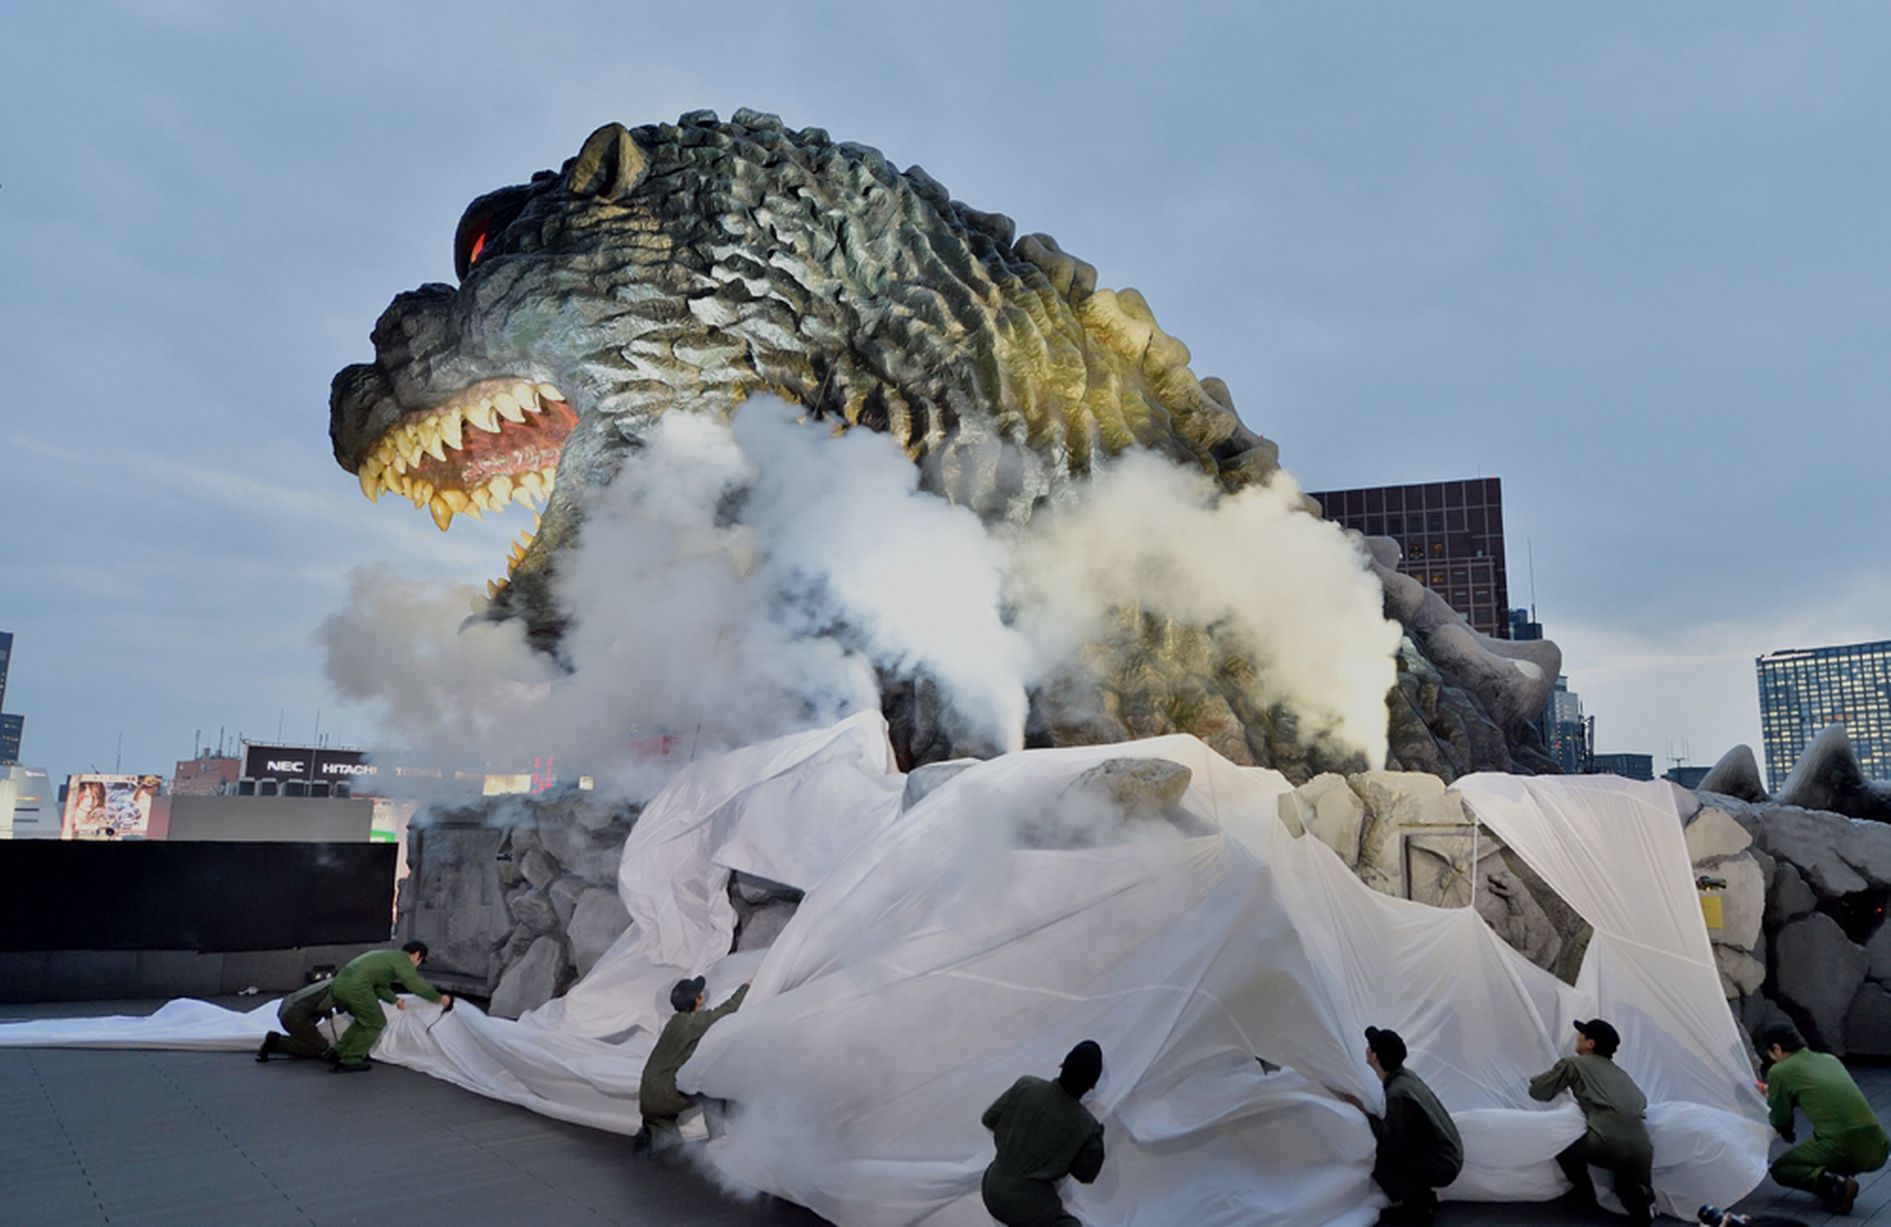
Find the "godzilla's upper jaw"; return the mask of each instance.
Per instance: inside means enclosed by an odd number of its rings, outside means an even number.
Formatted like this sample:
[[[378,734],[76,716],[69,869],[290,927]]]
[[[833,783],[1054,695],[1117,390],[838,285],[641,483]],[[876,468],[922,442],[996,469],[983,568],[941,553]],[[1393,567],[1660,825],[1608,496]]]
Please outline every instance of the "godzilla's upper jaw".
[[[356,366],[337,375],[332,396],[332,429],[338,462],[357,476],[363,494],[372,501],[391,491],[429,513],[440,530],[447,531],[456,516],[502,511],[516,502],[535,509],[548,503],[556,486],[558,461],[580,415],[554,384],[507,376],[480,379],[421,408],[406,409],[389,397],[378,367]],[[508,581],[519,570],[535,538],[529,530],[513,548],[507,564]],[[487,591],[495,597],[503,585],[493,582]]]

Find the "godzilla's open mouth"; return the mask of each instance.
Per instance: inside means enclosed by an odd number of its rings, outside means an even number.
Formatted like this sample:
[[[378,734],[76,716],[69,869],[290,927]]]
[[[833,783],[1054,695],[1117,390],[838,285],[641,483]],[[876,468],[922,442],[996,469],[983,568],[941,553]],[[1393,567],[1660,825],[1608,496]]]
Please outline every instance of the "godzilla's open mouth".
[[[473,384],[439,405],[405,414],[370,445],[358,471],[361,490],[372,501],[388,490],[407,498],[419,509],[428,510],[441,531],[448,530],[455,516],[503,510],[517,501],[536,508],[548,500],[554,487],[558,456],[579,418],[557,387],[502,377]],[[507,569],[509,578],[533,539],[528,531],[512,549]]]

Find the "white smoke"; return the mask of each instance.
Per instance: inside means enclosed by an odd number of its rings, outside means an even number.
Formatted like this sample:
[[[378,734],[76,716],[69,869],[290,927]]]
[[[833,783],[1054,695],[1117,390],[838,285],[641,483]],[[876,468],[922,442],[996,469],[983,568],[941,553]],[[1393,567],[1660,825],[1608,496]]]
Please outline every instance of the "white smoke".
[[[349,603],[317,631],[331,681],[344,698],[379,705],[388,732],[435,761],[514,772],[541,753],[590,772],[615,793],[647,796],[688,758],[831,722],[879,703],[877,670],[893,677],[928,676],[946,697],[953,732],[1006,750],[1021,746],[1029,687],[1062,666],[1125,605],[1237,630],[1260,654],[1263,696],[1300,712],[1303,735],[1383,762],[1385,706],[1400,631],[1381,617],[1380,587],[1336,528],[1297,511],[1298,492],[1283,474],[1270,485],[1224,496],[1204,477],[1151,454],[1121,457],[1069,502],[1023,529],[988,530],[972,512],[918,490],[919,471],[888,436],[857,429],[839,437],[773,397],[757,397],[728,423],[713,415],[671,411],[654,424],[612,484],[596,491],[575,545],[560,559],[555,596],[569,616],[558,665],[527,643],[517,622],[466,621],[479,604],[472,590],[411,584],[382,571],[356,572]],[[673,738],[667,759],[634,749],[655,737]]]
[[[1040,518],[1018,543],[1013,577],[1019,628],[1036,652],[1035,671],[1041,675],[1076,657],[1085,640],[1102,635],[1115,610],[1129,606],[1198,626],[1221,625],[1249,643],[1259,656],[1257,679],[1263,699],[1287,704],[1300,718],[1302,739],[1360,752],[1375,767],[1383,764],[1387,747],[1385,696],[1396,680],[1395,657],[1402,631],[1383,616],[1383,590],[1336,525],[1300,511],[1301,491],[1285,472],[1229,496],[1205,476],[1145,451],[1121,456],[1078,493],[1072,503]]]

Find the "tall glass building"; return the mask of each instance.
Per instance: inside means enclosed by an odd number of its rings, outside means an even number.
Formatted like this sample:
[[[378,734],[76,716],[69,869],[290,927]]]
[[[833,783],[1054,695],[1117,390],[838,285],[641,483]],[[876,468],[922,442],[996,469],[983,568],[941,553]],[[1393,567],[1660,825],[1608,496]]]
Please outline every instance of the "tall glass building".
[[[1867,780],[1891,780],[1891,640],[1858,644],[1771,652],[1756,659],[1764,750],[1771,789],[1779,790],[1812,737],[1832,723],[1843,723]]]

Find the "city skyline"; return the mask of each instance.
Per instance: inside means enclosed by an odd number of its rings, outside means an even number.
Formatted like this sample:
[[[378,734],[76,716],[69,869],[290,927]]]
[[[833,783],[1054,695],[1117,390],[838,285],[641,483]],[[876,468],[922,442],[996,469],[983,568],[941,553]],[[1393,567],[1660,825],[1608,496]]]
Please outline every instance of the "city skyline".
[[[744,9],[732,24],[645,14],[631,66],[595,38],[616,10],[562,10],[521,22],[499,5],[307,18],[183,4],[38,9],[10,16],[0,101],[27,123],[0,156],[0,336],[9,372],[38,398],[8,413],[8,479],[0,485],[0,625],[18,634],[8,710],[28,714],[23,760],[55,774],[111,765],[122,732],[125,770],[169,770],[199,730],[301,741],[320,731],[372,745],[387,732],[328,692],[311,635],[361,565],[479,587],[519,523],[460,525],[444,538],[421,518],[366,504],[328,456],[326,398],[332,372],[369,354],[367,332],[395,290],[452,277],[449,240],[468,200],[562,162],[597,124],[756,106],[923,166],[960,198],[1055,235],[1113,287],[1136,286],[1307,490],[1501,477],[1513,605],[1526,604],[1523,551],[1534,553],[1538,613],[1608,752],[1687,744],[1707,763],[1738,741],[1761,748],[1753,659],[1788,646],[1884,640],[1891,631],[1891,582],[1877,562],[1890,520],[1875,473],[1891,434],[1876,406],[1891,370],[1876,333],[1891,291],[1877,271],[1891,245],[1876,210],[1891,173],[1867,157],[1891,128],[1871,32],[1891,32],[1891,16],[1863,6],[1783,13],[1756,6],[1681,6],[1621,22],[1456,5],[1408,15],[1363,8],[1170,15],[1152,36],[1142,8],[965,6],[950,13]],[[508,92],[455,69],[502,46],[535,88]],[[848,73],[808,72],[841,54]]]

